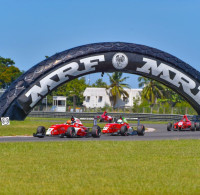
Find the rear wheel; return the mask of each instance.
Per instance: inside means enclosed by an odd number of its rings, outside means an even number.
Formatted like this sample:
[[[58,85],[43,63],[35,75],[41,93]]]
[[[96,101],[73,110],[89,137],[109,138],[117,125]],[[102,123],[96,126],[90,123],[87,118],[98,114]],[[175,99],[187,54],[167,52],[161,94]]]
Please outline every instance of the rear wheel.
[[[72,138],[75,137],[75,128],[73,127],[69,127],[67,130],[66,135],[68,138]]]
[[[101,117],[100,116],[99,122],[103,122],[103,118]]]
[[[128,130],[127,127],[128,126],[122,126],[120,130],[121,135],[124,136],[126,135]]]
[[[97,125],[96,125],[92,127],[92,133],[91,131],[92,137],[97,138],[99,138],[101,135],[101,128]]]
[[[110,118],[109,123],[112,123],[112,119],[111,120]]]
[[[196,131],[199,131],[200,129],[200,123],[198,121],[196,124]]]
[[[192,123],[190,129],[191,131],[195,131],[195,125],[196,124]]]
[[[170,131],[172,130],[172,123],[168,123],[167,126],[167,130]]]
[[[139,136],[144,136],[145,132],[145,128],[144,125],[139,125],[137,128],[138,137]]]

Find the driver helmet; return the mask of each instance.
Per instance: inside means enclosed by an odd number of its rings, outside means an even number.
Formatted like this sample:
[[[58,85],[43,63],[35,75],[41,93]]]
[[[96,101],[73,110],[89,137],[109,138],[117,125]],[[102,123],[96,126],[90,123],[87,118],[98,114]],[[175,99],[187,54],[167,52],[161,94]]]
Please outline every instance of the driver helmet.
[[[74,122],[75,124],[75,119],[72,115],[71,120],[72,125]]]
[[[71,124],[71,120],[68,120],[67,123],[69,126]]]
[[[122,119],[118,119],[117,123],[120,124],[124,123],[123,122]]]

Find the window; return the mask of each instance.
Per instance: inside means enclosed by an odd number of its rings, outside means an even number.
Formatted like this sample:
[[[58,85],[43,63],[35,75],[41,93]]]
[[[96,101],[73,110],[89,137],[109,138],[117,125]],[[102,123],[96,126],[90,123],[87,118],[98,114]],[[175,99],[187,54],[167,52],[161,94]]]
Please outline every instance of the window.
[[[65,100],[58,100],[58,106],[65,106]]]
[[[86,96],[86,102],[89,102],[90,100],[90,96]]]
[[[127,97],[123,97],[123,101],[126,103],[128,103],[128,101],[129,101]]]
[[[99,95],[98,102],[102,102],[102,98],[104,97],[100,96]]]

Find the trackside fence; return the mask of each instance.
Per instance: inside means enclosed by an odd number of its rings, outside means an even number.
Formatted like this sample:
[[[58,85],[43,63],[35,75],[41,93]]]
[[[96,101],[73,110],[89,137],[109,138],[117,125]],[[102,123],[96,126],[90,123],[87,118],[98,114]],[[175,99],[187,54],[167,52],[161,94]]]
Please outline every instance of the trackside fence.
[[[154,114],[128,113],[108,113],[113,117],[118,118],[121,116],[122,116],[130,120],[134,120],[137,118],[142,121],[163,121],[180,120],[183,116],[184,115],[168,114]],[[45,118],[69,118],[72,116],[74,116],[83,120],[92,120],[95,116],[99,116],[104,112],[89,112],[91,113],[85,112],[80,113],[74,112],[43,112],[31,111],[33,112],[29,113],[28,117]],[[187,115],[190,120],[192,117],[192,115]]]

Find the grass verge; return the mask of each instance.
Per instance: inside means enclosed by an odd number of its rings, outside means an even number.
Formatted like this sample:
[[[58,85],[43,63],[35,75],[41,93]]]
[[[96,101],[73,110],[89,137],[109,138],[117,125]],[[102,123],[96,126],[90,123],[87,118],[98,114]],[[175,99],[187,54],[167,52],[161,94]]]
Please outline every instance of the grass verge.
[[[11,121],[9,126],[1,126],[0,124],[0,136],[7,136],[26,135],[32,135],[36,130],[38,126],[45,126],[47,130],[51,125],[56,124],[60,124],[65,122],[69,119],[57,118],[31,118],[27,117],[24,121]],[[141,121],[142,124],[166,124],[166,122],[163,122]],[[92,121],[82,121],[85,126],[88,127],[92,127],[93,125]],[[104,127],[106,123],[98,123],[98,125],[102,128]],[[138,123],[135,121],[128,121],[131,123]]]
[[[131,142],[123,141],[119,142],[113,141],[92,141],[80,142],[76,141],[60,142],[55,142],[13,143],[0,143],[0,194],[199,194],[200,188],[200,144],[199,140],[172,140],[168,141],[153,141]]]
[[[0,126],[0,136],[7,136],[26,135],[31,135],[36,132],[37,127],[40,126],[44,126],[47,130],[51,125],[56,124],[66,123],[67,119],[53,118],[27,118],[23,121],[10,121],[10,125],[2,126]],[[83,124],[87,127],[92,127],[94,123],[90,122],[84,122]],[[97,124],[101,127],[102,127],[106,124]]]

